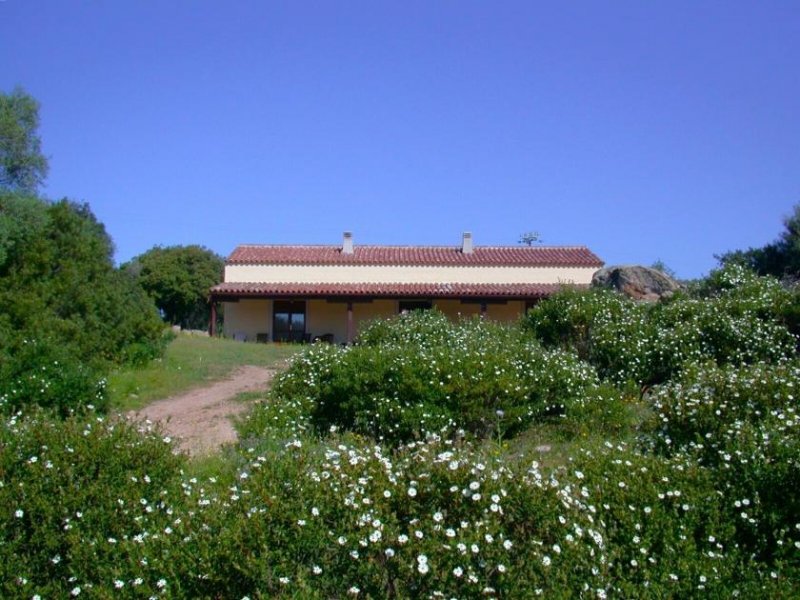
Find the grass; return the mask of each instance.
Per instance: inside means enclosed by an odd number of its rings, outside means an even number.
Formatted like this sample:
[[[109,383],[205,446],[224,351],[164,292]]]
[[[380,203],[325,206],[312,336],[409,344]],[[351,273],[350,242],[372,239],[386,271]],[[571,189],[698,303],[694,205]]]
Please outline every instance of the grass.
[[[107,380],[111,408],[124,411],[138,409],[154,401],[224,378],[236,368],[243,365],[252,365],[270,367],[277,366],[298,351],[298,346],[288,345],[246,343],[223,339],[194,336],[184,334],[178,336],[168,347],[164,357],[141,367],[127,367],[112,373]]]

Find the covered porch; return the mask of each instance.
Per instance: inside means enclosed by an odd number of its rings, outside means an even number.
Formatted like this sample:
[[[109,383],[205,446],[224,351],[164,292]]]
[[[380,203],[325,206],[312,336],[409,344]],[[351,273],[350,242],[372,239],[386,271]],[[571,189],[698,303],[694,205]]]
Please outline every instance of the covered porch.
[[[380,290],[369,284],[359,285],[313,286],[294,285],[223,283],[211,289],[211,334],[216,335],[213,325],[216,321],[217,306],[224,306],[223,335],[243,341],[266,342],[310,342],[318,339],[335,343],[352,343],[363,324],[376,318],[386,318],[406,311],[436,308],[452,319],[477,315],[499,321],[513,321],[525,314],[526,310],[540,299],[555,292],[560,286],[548,284],[480,285],[413,285],[411,289],[395,289],[402,286],[382,286]]]

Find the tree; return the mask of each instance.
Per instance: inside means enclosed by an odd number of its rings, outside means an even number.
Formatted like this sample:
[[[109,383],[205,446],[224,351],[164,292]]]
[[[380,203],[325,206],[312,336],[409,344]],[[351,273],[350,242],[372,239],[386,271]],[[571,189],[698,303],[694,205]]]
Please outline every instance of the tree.
[[[12,409],[31,402],[59,408],[63,413],[87,403],[100,407],[104,400],[104,386],[99,381],[112,363],[144,361],[162,354],[165,341],[163,324],[150,297],[129,277],[114,267],[112,258],[113,245],[102,224],[95,217],[87,205],[64,201],[49,203],[33,196],[0,192],[0,210],[13,209],[13,216],[24,217],[5,239],[5,261],[0,267],[0,410],[5,397]]]
[[[732,251],[716,257],[722,265],[735,264],[741,265],[749,268],[760,275],[771,275],[781,278],[800,279],[800,204],[794,206],[792,214],[784,219],[784,230],[778,239],[771,243],[759,248]]]
[[[19,87],[9,94],[0,93],[0,187],[13,190],[33,193],[44,180],[48,170],[48,161],[41,151],[41,141],[37,132],[39,125],[39,103]]]
[[[154,300],[166,321],[187,328],[205,329],[208,325],[209,317],[208,296],[210,288],[221,281],[224,263],[222,258],[210,250],[197,245],[164,247],[157,246],[136,257],[122,267],[124,271],[130,274]]]

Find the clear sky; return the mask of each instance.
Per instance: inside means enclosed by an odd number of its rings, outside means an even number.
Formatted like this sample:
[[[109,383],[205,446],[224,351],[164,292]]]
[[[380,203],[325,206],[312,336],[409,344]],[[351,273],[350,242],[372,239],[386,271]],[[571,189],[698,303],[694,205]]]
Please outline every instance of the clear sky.
[[[586,244],[608,263],[651,263],[659,258],[683,277],[700,276],[715,266],[714,253],[768,243],[780,234],[782,219],[800,199],[800,1],[572,2],[375,1],[305,2],[0,0],[0,91],[21,86],[41,102],[41,136],[51,169],[44,195],[88,201],[115,241],[120,263],[156,245],[200,243],[225,256],[239,243],[339,243],[344,230],[353,230],[356,244],[459,244],[462,230],[471,230],[478,245],[515,244],[523,231],[538,230],[545,244]]]

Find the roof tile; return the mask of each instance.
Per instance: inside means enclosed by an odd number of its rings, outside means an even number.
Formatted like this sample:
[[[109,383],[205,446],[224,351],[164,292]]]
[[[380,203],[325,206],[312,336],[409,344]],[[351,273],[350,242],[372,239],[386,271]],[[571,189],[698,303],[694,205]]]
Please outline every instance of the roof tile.
[[[434,298],[480,298],[529,299],[547,296],[560,290],[563,286],[559,284],[528,283],[522,284],[454,284],[450,283],[436,284],[372,283],[252,283],[226,282],[214,286],[211,290],[212,297],[228,296],[251,297],[352,297],[417,298],[421,297]]]
[[[356,246],[352,254],[343,254],[339,246],[287,245],[239,245],[225,261],[230,265],[278,264],[289,265],[366,265],[461,266],[546,266],[601,267],[604,263],[585,246],[558,247],[552,246],[520,246],[476,247],[471,254],[462,253],[460,247],[446,246]]]

